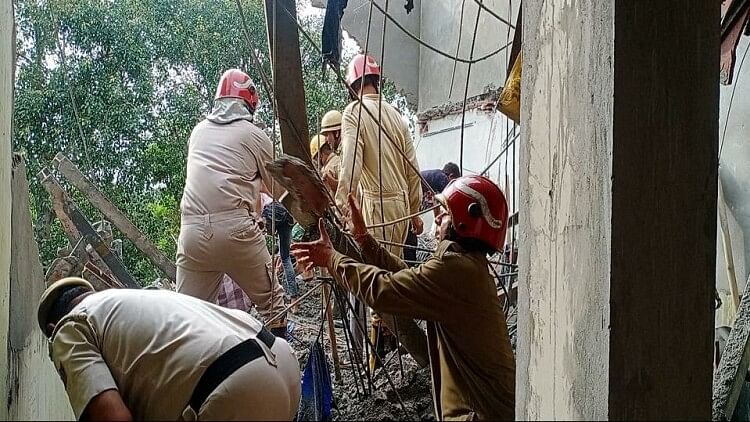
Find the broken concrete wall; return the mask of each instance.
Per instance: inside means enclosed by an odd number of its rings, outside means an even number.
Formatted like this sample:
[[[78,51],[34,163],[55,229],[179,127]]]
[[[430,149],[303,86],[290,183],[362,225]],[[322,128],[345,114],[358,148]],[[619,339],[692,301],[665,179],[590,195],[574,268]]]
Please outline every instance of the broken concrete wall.
[[[464,174],[468,175],[480,173],[491,164],[493,160],[497,159],[486,175],[499,184],[505,192],[511,210],[517,207],[519,201],[517,192],[519,163],[518,158],[520,147],[513,148],[512,144],[506,149],[506,137],[513,137],[513,128],[508,119],[495,111],[469,110],[466,114],[464,128]],[[459,163],[460,149],[461,114],[457,113],[431,120],[426,124],[425,131],[415,135],[415,143],[417,158],[422,170],[441,169],[448,162]],[[429,228],[433,218],[431,212],[423,216],[425,227]],[[513,202],[514,182],[516,191],[515,202]],[[515,172],[513,166],[514,152],[515,154]]]
[[[468,59],[471,55],[472,39],[476,28],[476,40],[474,48],[474,59],[487,55],[512,41],[515,32],[483,9],[479,15],[479,22],[476,26],[478,4],[473,0],[445,0],[439,1],[422,2],[421,13],[421,40],[455,56],[460,39],[459,57]],[[420,49],[419,78],[419,111],[424,110],[434,106],[448,102],[463,101],[469,64],[457,63],[454,77],[454,61],[436,53],[423,46]],[[491,88],[497,89],[504,84],[510,47],[491,57],[472,65],[468,89],[468,97],[476,96]],[[485,6],[514,25],[521,2],[504,0],[482,0]],[[461,17],[462,4],[464,9]]]
[[[29,199],[29,188],[26,176],[26,166],[21,157],[17,156],[14,160],[12,183],[12,219],[10,289],[10,310],[11,320],[8,337],[8,415],[11,420],[74,419],[63,385],[48,355],[48,341],[39,328],[36,318],[38,303],[45,286],[44,276],[39,259],[39,251],[33,233]]]
[[[476,59],[496,50],[513,39],[514,31],[483,9],[477,26],[476,22],[478,6],[476,0],[454,0],[426,1],[414,0],[414,10],[407,14],[403,2],[389,1],[389,14],[410,32],[425,43],[451,55],[469,59],[475,26],[478,30],[473,54]],[[389,21],[386,27],[386,40],[384,76],[392,80],[405,95],[408,101],[420,111],[446,103],[463,100],[464,95],[468,64],[457,63],[454,70],[454,61],[420,45]],[[492,88],[499,88],[504,84],[509,48],[472,66],[467,97],[474,97]],[[341,26],[364,48],[367,34],[370,0],[349,0]],[[368,52],[379,60],[382,45],[383,15],[378,9],[374,8],[368,48]],[[483,0],[483,5],[514,25],[521,1]],[[377,4],[385,10],[385,0],[376,0]],[[463,17],[461,11],[463,5]]]

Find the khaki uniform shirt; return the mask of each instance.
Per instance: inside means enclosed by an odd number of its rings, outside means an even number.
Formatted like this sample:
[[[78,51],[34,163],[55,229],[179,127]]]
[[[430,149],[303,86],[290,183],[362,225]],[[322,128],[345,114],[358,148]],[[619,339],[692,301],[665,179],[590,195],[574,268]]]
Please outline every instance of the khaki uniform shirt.
[[[182,215],[201,215],[242,208],[254,211],[262,180],[271,189],[271,178],[263,164],[272,161],[273,154],[272,143],[263,131],[247,120],[239,120],[226,124],[217,124],[204,119],[193,130],[189,141],[185,187],[181,203]]]
[[[323,167],[322,173],[330,172],[335,178],[338,178],[341,166],[341,159],[337,153],[333,153],[330,157],[328,161]]]
[[[421,182],[418,172],[414,171],[408,163],[410,162],[418,169],[415,151],[408,126],[398,111],[386,101],[382,101],[381,118],[384,133],[380,135],[382,179],[382,185],[379,176],[379,159],[378,140],[379,128],[378,123],[363,110],[361,114],[359,137],[357,137],[357,127],[360,103],[356,101],[349,104],[344,111],[342,121],[341,159],[339,177],[339,184],[335,199],[339,207],[346,205],[349,192],[356,192],[357,186],[361,186],[363,195],[379,196],[381,189],[385,196],[406,192],[408,214],[419,211],[421,196]],[[378,94],[368,94],[363,96],[362,103],[374,116],[378,117]],[[387,132],[395,143],[388,139]],[[403,156],[398,150],[404,151]]]
[[[262,327],[261,323],[245,312],[223,308],[198,299],[168,291],[149,291],[125,289],[110,289],[86,297],[57,325],[51,341],[51,357],[63,380],[76,418],[80,418],[88,403],[98,394],[111,389],[117,389],[136,420],[178,420],[186,407],[196,385],[207,366],[223,353],[240,342],[255,337]],[[273,356],[262,342],[257,342],[268,358]]]
[[[468,419],[475,417],[486,420],[514,420],[515,363],[504,317],[494,283],[489,273],[486,255],[479,253],[464,253],[455,242],[441,241],[433,257],[417,268],[408,268],[402,261],[379,246],[370,236],[363,250],[364,261],[371,265],[359,263],[341,254],[336,254],[329,269],[339,283],[345,286],[376,311],[435,322],[437,351],[431,349],[430,358],[433,368],[439,360],[440,376],[439,394],[435,404],[441,411],[438,419]]]
[[[362,102],[356,101],[349,104],[344,111],[342,119],[341,158],[338,187],[335,197],[335,202],[341,210],[346,209],[348,192],[357,192],[362,202],[363,217],[367,225],[393,222],[419,211],[421,202],[421,182],[416,155],[408,126],[398,111],[384,100],[380,111],[382,132],[377,120],[371,117],[366,111],[362,110],[358,133],[358,123],[362,104],[377,118],[379,96],[375,94],[367,94],[362,97]],[[405,243],[409,226],[409,221],[403,221],[398,223],[371,229],[370,233],[378,239],[398,243]],[[401,246],[389,245],[388,250],[397,255],[402,255]]]

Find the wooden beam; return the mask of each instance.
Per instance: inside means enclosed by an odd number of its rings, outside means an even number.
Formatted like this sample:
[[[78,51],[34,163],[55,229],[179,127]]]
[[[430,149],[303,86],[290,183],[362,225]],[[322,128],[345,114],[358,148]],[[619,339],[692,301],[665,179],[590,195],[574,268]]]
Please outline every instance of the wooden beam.
[[[78,239],[83,238],[83,242],[91,245],[92,249],[87,252],[96,265],[112,278],[116,278],[124,285],[130,288],[140,288],[125,267],[121,260],[112,252],[69,198],[65,191],[48,169],[44,168],[39,172],[38,176],[53,200],[53,209],[62,223],[68,237],[72,238],[76,235],[75,242],[71,244],[72,249],[71,253],[75,254],[83,262],[88,261],[78,253],[79,245]]]
[[[309,152],[309,131],[307,123],[307,118],[300,51],[299,35],[296,19],[296,2],[292,0],[265,0],[267,31],[273,76],[273,90],[277,107],[277,117],[279,121],[281,132],[281,139],[283,152],[301,159],[309,165],[313,164]]]
[[[58,153],[52,162],[54,167],[88,199],[90,203],[106,217],[126,237],[164,273],[169,279],[176,280],[176,265],[152,243],[150,239],[133,224],[124,213],[120,210],[87,178],[80,171],[64,154]]]

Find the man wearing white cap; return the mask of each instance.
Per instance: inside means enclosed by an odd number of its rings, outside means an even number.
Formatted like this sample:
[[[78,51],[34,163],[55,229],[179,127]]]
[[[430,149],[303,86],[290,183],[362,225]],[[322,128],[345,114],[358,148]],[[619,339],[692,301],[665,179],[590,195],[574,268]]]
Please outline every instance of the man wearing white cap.
[[[43,294],[38,311],[39,326],[50,340],[50,356],[64,384],[76,417],[81,420],[292,420],[296,413],[300,395],[300,377],[299,366],[292,349],[283,339],[274,337],[259,321],[242,311],[228,309],[182,294],[161,290],[114,289],[96,292],[88,282],[79,278],[66,278],[52,284]]]

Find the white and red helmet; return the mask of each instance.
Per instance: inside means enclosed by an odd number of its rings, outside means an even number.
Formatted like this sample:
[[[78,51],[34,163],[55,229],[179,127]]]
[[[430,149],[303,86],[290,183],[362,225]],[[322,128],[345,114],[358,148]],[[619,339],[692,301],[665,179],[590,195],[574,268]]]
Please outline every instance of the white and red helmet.
[[[458,178],[450,182],[442,192],[435,197],[450,213],[455,232],[460,236],[466,238],[472,238],[483,241],[486,245],[496,250],[502,250],[504,245],[508,221],[508,208],[506,199],[501,189],[488,178],[481,176],[467,176]]]
[[[351,87],[355,82],[368,75],[380,75],[380,67],[372,56],[366,56],[362,54],[357,54],[352,60],[347,68],[346,83]]]
[[[259,102],[259,96],[255,85],[249,76],[244,72],[238,69],[228,69],[221,77],[216,90],[215,99],[224,98],[238,98],[244,100],[250,109],[251,113],[254,113],[258,106]]]

